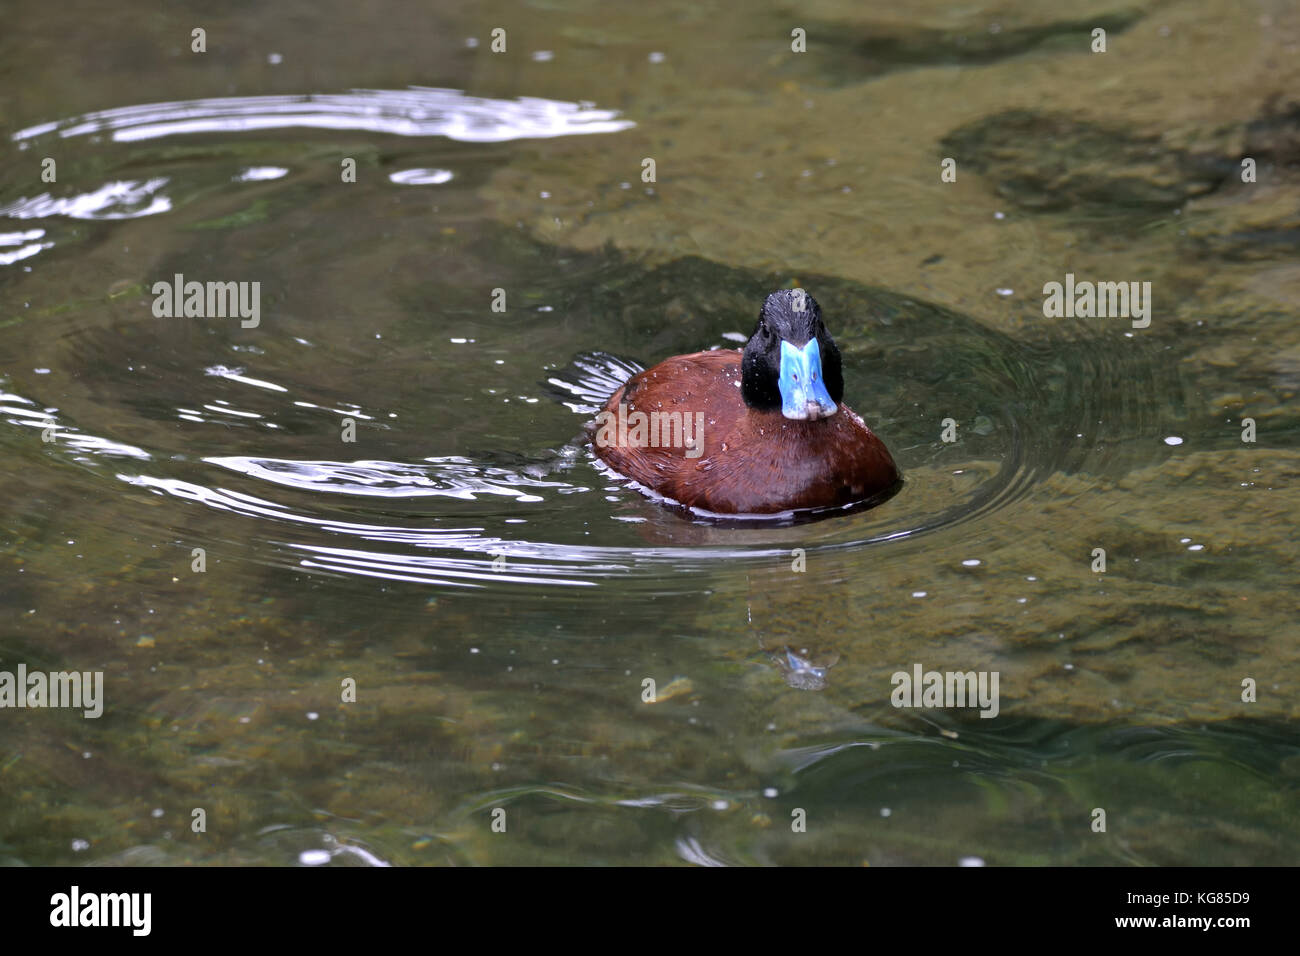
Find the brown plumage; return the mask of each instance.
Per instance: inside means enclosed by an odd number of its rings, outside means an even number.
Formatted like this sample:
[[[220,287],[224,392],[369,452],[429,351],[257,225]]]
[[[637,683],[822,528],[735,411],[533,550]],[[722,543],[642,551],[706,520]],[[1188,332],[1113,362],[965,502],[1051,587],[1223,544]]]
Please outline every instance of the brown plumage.
[[[855,412],[841,403],[833,415],[808,421],[785,418],[780,409],[766,410],[750,407],[742,397],[742,351],[720,350],[676,356],[632,377],[608,399],[602,415],[587,428],[596,454],[616,472],[682,504],[721,514],[768,514],[790,510],[842,506],[864,501],[892,488],[900,479],[889,451]],[[660,440],[659,448],[638,444],[631,426],[621,442],[617,427],[621,404],[623,421],[631,424],[632,413],[682,413],[702,425],[703,447],[699,455],[683,441]],[[694,437],[693,427],[683,437]]]

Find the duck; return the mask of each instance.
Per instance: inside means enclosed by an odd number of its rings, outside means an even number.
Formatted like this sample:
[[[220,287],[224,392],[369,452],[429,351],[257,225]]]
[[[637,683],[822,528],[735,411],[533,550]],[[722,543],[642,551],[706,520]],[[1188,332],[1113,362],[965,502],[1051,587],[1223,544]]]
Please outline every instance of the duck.
[[[613,392],[585,431],[595,455],[614,473],[663,498],[696,511],[722,515],[770,515],[878,503],[902,485],[899,470],[885,445],[843,400],[842,355],[824,324],[819,304],[803,288],[772,291],[763,302],[756,325],[743,349],[718,349],[675,356],[631,376]]]

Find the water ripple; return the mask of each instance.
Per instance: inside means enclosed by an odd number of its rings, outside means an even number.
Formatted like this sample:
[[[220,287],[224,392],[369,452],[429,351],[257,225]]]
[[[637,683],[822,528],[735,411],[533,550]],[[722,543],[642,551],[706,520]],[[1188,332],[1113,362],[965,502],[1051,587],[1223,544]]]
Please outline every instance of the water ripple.
[[[131,142],[181,134],[234,132],[298,127],[383,133],[411,137],[440,136],[459,141],[481,143],[572,135],[620,132],[636,125],[613,110],[589,108],[581,104],[531,97],[509,100],[470,96],[455,89],[412,87],[406,90],[353,90],[348,93],[205,98],[130,106],[89,113],[76,119],[41,123],[12,134],[24,149],[33,138],[52,133],[65,138],[110,132],[113,142]]]
[[[89,193],[57,199],[46,193],[30,198],[24,197],[8,204],[0,205],[0,216],[16,219],[28,219],[61,216],[84,220],[106,220],[139,218],[169,211],[173,207],[169,197],[155,194],[169,181],[166,177],[157,177],[144,181],[113,181]]]

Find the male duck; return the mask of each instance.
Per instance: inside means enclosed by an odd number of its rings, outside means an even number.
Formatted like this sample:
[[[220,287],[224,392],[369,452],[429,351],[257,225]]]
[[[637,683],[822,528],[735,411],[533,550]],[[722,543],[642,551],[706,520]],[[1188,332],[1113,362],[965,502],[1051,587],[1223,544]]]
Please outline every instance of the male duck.
[[[633,376],[611,396],[588,430],[596,454],[614,471],[682,505],[718,514],[769,514],[796,510],[840,507],[863,502],[893,489],[901,479],[886,446],[843,401],[841,354],[824,326],[817,301],[800,289],[776,291],[765,299],[754,331],[743,350],[717,350],[676,356]]]

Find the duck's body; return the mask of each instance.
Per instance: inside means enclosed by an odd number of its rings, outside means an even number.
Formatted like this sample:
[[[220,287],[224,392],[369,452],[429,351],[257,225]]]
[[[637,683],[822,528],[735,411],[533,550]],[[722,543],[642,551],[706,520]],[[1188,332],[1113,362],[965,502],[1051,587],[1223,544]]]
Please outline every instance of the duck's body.
[[[787,419],[779,412],[749,409],[741,398],[741,351],[720,350],[673,357],[633,377],[609,399],[604,410],[615,435],[620,421],[633,421],[629,432],[635,431],[634,413],[680,413],[702,424],[702,449],[663,441],[663,430],[676,437],[673,428],[661,428],[659,447],[596,440],[601,428],[595,423],[589,428],[596,454],[614,471],[684,505],[721,514],[768,514],[790,510],[839,506],[860,502],[892,487],[900,477],[888,450],[853,411],[843,404],[832,417],[804,421]],[[697,430],[686,425],[682,435],[693,439]]]
[[[589,431],[595,453],[614,471],[684,505],[719,514],[763,514],[851,505],[877,496],[897,485],[900,476],[888,450],[855,412],[839,402],[843,390],[838,351],[821,325],[816,303],[808,296],[812,318],[790,316],[791,293],[770,295],[746,350],[721,350],[676,356],[634,376],[611,396]],[[822,355],[828,359],[823,377]]]

